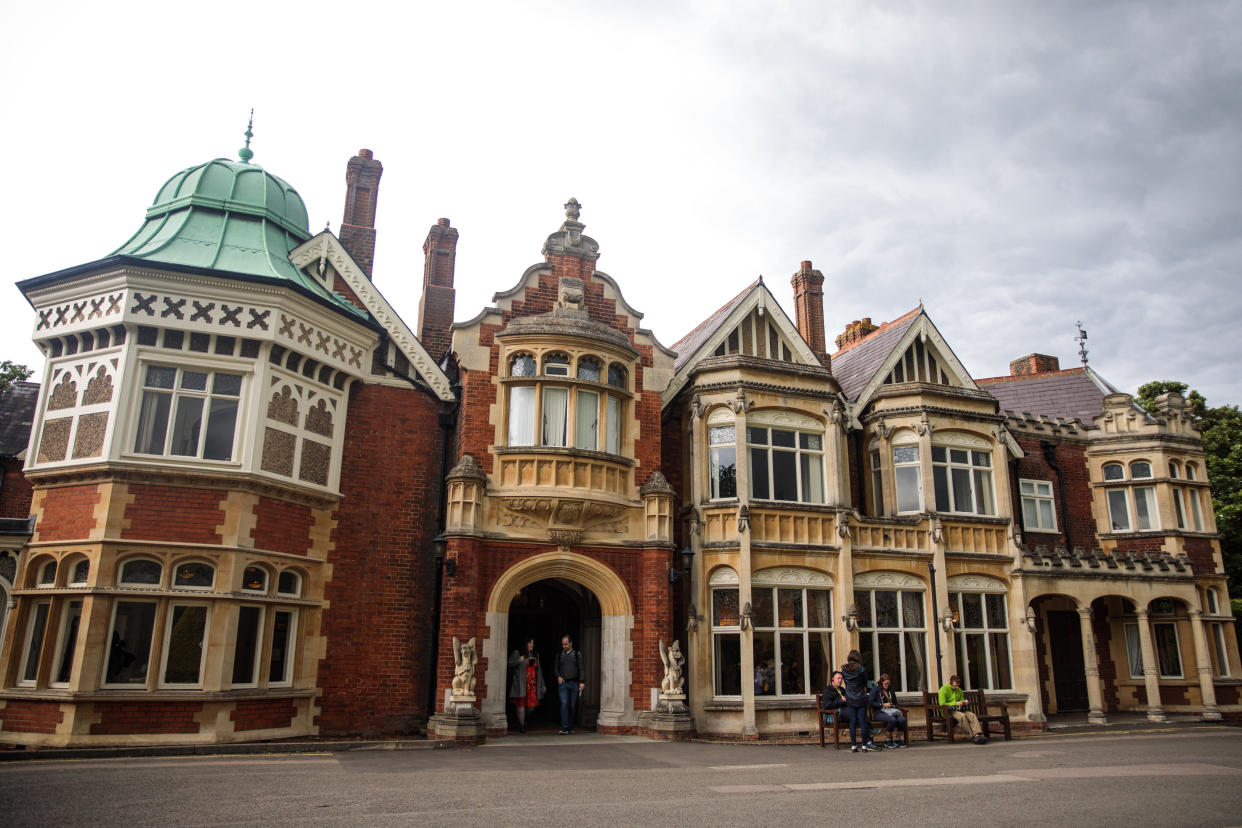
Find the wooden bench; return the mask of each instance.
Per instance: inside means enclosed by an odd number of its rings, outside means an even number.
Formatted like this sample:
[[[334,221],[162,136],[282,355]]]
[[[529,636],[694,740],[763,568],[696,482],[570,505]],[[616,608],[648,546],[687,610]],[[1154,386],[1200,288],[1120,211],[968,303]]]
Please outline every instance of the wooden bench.
[[[969,705],[969,710],[975,714],[981,725],[984,735],[991,738],[991,725],[996,724],[1000,725],[1000,733],[1007,742],[1012,739],[1010,718],[1006,706],[999,702],[999,713],[989,713],[985,693],[981,690],[964,691],[964,697]],[[924,696],[925,702],[924,706],[927,736],[928,741],[934,741],[935,725],[943,726],[947,740],[951,745],[955,740],[954,730],[957,724],[951,713],[952,707],[939,705],[939,696],[937,692],[926,692]]]
[[[821,748],[825,747],[825,732],[828,727],[832,729],[834,749],[840,749],[840,737],[841,729],[847,726],[840,715],[840,709],[824,709],[822,694],[816,694],[817,708],[817,717],[819,729],[819,743]]]

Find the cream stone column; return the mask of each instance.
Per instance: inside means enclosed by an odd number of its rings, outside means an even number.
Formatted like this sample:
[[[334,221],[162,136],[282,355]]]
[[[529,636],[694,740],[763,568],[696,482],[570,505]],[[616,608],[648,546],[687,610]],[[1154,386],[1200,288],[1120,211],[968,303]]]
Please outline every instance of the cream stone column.
[[[1080,627],[1084,660],[1084,668],[1089,705],[1088,722],[1094,725],[1103,725],[1108,723],[1103,709],[1101,681],[1092,623],[1093,613],[1090,606],[1077,608],[1080,619]]]
[[[1202,620],[1202,612],[1198,609],[1191,609],[1189,613],[1195,642],[1196,660],[1201,692],[1203,713],[1202,718],[1209,721],[1220,721],[1222,717],[1216,701],[1206,629]]]
[[[742,738],[757,738],[758,732],[756,724],[754,685],[753,626],[748,611],[752,604],[751,539],[749,520],[749,455],[746,445],[746,413],[749,406],[746,401],[744,391],[739,387],[733,404],[735,432],[736,466],[736,481],[738,500],[739,570],[739,603],[743,612],[740,645],[741,686],[743,703]]]
[[[848,483],[848,474],[842,474],[848,467],[848,450],[845,438],[845,422],[847,415],[845,410],[838,400],[834,400],[831,409],[824,409],[830,415],[826,434],[825,457],[827,461],[825,472],[825,503],[830,506],[848,506],[850,502]]]
[[[689,501],[692,505],[687,542],[693,553],[687,593],[691,596],[691,606],[688,610],[686,685],[690,690],[689,704],[697,719],[703,716],[703,702],[714,695],[712,666],[711,635],[712,611],[711,594],[704,577],[702,547],[702,519],[701,506],[704,502],[706,463],[709,458],[708,432],[699,397],[696,393],[688,410],[690,420],[687,444],[690,448],[690,482]]]
[[[834,644],[833,661],[828,665],[829,677],[836,665],[845,662],[845,656],[850,650],[859,648],[859,631],[849,629],[850,608],[855,606],[854,597],[852,555],[852,530],[849,524],[849,512],[839,511],[837,515],[837,530],[840,541],[840,550],[838,554],[835,589],[837,593],[834,597],[836,607],[840,608],[840,625],[834,624]],[[814,692],[818,692],[824,688],[815,688]]]
[[[1029,599],[1025,579],[1016,575],[1014,581],[1015,589],[1011,589],[1009,596],[1010,617],[1019,620],[1013,627],[1018,634],[1011,636],[1012,660],[1014,667],[1014,690],[1027,693],[1026,709],[1028,721],[1043,722],[1047,720],[1043,709],[1040,685],[1039,659],[1036,641],[1036,630],[1028,622]]]
[[[937,575],[934,586],[935,594],[935,605],[939,612],[952,611],[947,582],[948,578],[945,555],[943,529],[937,519],[932,519],[930,536],[932,544],[933,562]],[[925,610],[928,614],[932,632],[939,639],[942,657],[939,665],[946,683],[951,675],[959,672],[956,660],[955,629],[945,630],[941,618],[933,617],[933,603],[929,598]],[[929,654],[929,661],[936,656],[934,647]],[[928,682],[933,678],[929,669]]]
[[[1140,640],[1146,693],[1148,701],[1147,715],[1149,720],[1159,722],[1167,721],[1160,703],[1159,668],[1152,636],[1148,612],[1144,606],[1136,610]]]

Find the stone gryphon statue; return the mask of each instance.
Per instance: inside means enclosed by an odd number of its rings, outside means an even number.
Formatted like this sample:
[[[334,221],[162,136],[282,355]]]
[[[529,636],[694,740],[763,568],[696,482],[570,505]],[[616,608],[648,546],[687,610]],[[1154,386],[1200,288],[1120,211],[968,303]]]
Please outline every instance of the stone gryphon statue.
[[[673,695],[683,693],[684,678],[682,670],[685,660],[680,649],[679,640],[675,640],[671,647],[666,648],[664,642],[659,640],[659,649],[665,672],[661,685],[662,693]]]
[[[463,644],[454,636],[453,641],[453,650],[455,670],[452,682],[452,695],[473,695],[476,683],[475,674],[475,666],[477,662],[476,647],[476,639],[472,638]]]

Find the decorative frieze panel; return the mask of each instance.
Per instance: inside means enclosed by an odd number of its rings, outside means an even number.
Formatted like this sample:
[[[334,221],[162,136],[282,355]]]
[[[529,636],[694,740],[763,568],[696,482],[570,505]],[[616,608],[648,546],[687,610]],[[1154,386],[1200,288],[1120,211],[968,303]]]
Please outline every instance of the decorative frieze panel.
[[[930,552],[930,531],[925,525],[919,526],[879,525],[855,523],[851,527],[854,539],[854,549],[901,550]]]
[[[623,504],[558,497],[500,497],[498,522],[503,527],[564,533],[564,532],[622,534],[628,532],[630,507]]]
[[[316,385],[278,371],[273,373],[266,398],[261,403],[266,416],[260,462],[261,470],[284,477],[295,478],[300,481],[326,487],[331,484],[336,439],[335,426],[339,421],[338,410],[343,404],[340,398]]]
[[[125,291],[118,291],[101,294],[83,299],[37,309],[36,338],[40,338],[39,332],[66,329],[73,327],[95,327],[102,321],[109,321],[121,318]]]
[[[1009,554],[1007,542],[1008,526],[984,525],[975,525],[946,521],[943,525],[943,540],[946,552],[978,553],[987,554]]]
[[[112,404],[115,396],[119,358],[114,354],[106,354],[74,362],[64,362],[51,366],[47,381],[49,389],[34,464],[62,462],[68,460],[89,460],[102,457],[105,451]]]
[[[737,507],[724,508],[703,510],[702,540],[704,544],[739,543],[737,512]]]

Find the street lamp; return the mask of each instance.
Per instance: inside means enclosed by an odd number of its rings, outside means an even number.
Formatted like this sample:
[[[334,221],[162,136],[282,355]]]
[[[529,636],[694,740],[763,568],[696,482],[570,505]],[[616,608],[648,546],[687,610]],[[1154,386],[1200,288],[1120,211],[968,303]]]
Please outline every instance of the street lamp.
[[[669,584],[675,583],[679,577],[688,576],[691,570],[692,563],[694,552],[691,547],[687,546],[680,551],[681,567],[680,571],[674,567],[670,567],[669,572]]]

